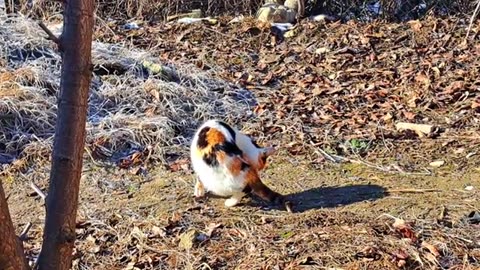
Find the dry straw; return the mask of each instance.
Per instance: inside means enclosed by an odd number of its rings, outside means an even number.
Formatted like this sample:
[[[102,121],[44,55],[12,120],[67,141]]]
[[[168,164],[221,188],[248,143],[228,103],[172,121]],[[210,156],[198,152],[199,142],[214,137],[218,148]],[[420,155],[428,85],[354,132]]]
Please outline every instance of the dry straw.
[[[97,75],[93,77],[89,101],[89,107],[87,127],[87,147],[101,149],[103,156],[117,159],[134,151],[148,148],[152,150],[151,158],[162,161],[165,153],[186,154],[188,144],[195,129],[202,121],[212,118],[222,118],[234,124],[239,124],[251,115],[252,105],[256,103],[250,92],[216,78],[215,71],[204,72],[189,64],[181,65],[161,65],[157,59],[148,52],[114,45],[95,42],[93,46],[93,61]],[[0,19],[0,44],[2,59],[7,64],[1,68],[0,85],[0,143],[9,155],[31,159],[49,157],[55,127],[57,94],[59,90],[61,63],[61,57],[55,49],[54,44],[37,33],[42,33],[38,25],[25,17],[18,16]],[[156,76],[153,71],[160,71]]]

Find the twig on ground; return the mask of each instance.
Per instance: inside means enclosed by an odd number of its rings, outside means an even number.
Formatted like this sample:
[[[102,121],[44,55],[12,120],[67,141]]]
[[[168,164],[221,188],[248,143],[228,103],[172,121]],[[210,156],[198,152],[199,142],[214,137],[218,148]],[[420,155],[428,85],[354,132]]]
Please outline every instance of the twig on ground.
[[[327,153],[323,150],[319,148],[314,148],[314,150],[318,155],[322,155],[329,160],[335,163],[341,162],[341,161],[364,165],[368,167],[376,169],[384,172],[391,173],[398,173],[408,175],[431,175],[431,172],[425,169],[425,172],[407,172],[401,168],[397,165],[394,165],[386,167],[368,162],[360,159],[357,160],[346,157],[341,156]],[[310,142],[311,145],[315,147],[317,144]],[[396,170],[392,170],[393,167]]]
[[[317,148],[318,145],[320,145],[313,142],[314,141],[310,141],[310,144],[314,147],[313,149],[318,155],[322,155],[327,159],[335,163],[338,163],[338,160],[333,157],[321,148]]]
[[[335,163],[339,163],[337,162],[339,161],[334,158],[329,154],[323,150],[319,148],[320,149],[316,149],[314,150],[319,152],[329,160]]]
[[[31,188],[45,201],[46,199],[46,195],[35,183],[31,182],[30,185]]]
[[[441,190],[437,189],[411,189],[408,188],[404,189],[387,189],[386,192],[391,193],[419,193],[436,192],[441,192]]]
[[[26,241],[28,238],[28,233],[32,225],[31,221],[30,223],[29,221],[25,226],[20,235],[19,236],[20,240],[22,241]]]
[[[473,242],[472,240],[466,239],[459,236],[454,235],[450,235],[453,237],[460,240],[470,244],[474,243]]]
[[[386,167],[361,160],[357,160],[349,158],[336,155],[332,155],[332,157],[345,161],[357,164],[365,165],[365,166],[389,173],[398,173],[408,175],[431,175],[431,172],[425,169],[425,172],[407,172],[402,169],[397,165],[391,166]],[[391,167],[395,168],[395,170],[392,170]]]
[[[59,38],[52,33],[45,24],[41,21],[40,20],[39,25],[42,29],[48,35],[48,39],[53,40],[51,41],[55,42],[60,48],[61,44],[60,38]]]
[[[479,11],[480,7],[480,0],[477,0],[477,4],[475,9],[470,19],[470,20],[466,35],[464,39],[464,43],[466,44],[468,38],[471,30],[471,28],[476,17]]]

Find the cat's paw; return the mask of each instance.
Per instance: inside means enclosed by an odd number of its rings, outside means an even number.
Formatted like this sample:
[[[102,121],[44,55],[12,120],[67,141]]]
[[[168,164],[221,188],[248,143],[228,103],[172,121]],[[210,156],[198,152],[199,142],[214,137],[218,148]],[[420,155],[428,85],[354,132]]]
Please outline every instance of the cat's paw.
[[[195,188],[194,193],[195,198],[201,198],[205,197],[205,191],[203,189],[199,189]]]
[[[226,200],[225,201],[225,206],[228,207],[232,207],[237,205],[240,201],[240,199],[233,197],[231,198],[230,198]]]

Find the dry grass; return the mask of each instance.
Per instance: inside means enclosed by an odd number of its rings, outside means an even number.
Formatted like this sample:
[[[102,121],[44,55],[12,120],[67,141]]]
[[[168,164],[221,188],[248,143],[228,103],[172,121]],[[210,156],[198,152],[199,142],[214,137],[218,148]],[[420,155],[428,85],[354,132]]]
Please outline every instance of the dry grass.
[[[87,127],[87,147],[100,157],[115,161],[134,152],[148,149],[151,160],[163,160],[165,154],[185,152],[190,137],[200,122],[210,118],[224,118],[233,123],[238,123],[247,118],[255,101],[253,96],[247,91],[215,78],[214,71],[206,72],[199,70],[194,66],[187,65],[179,67],[170,66],[162,66],[170,77],[152,74],[144,63],[160,64],[156,58],[147,52],[109,44],[95,43],[93,54],[96,75],[93,79],[89,100],[89,109]],[[0,85],[0,120],[0,144],[6,149],[6,153],[15,157],[31,160],[48,157],[53,135],[56,116],[56,96],[59,90],[59,84],[61,59],[51,43],[44,39],[38,26],[22,17],[16,17],[0,22],[0,47],[11,65],[2,69]]]
[[[427,14],[454,15],[470,15],[474,4],[472,0],[428,0],[424,1],[412,0],[381,0],[377,1],[363,0],[327,0],[323,1],[313,0],[306,0],[306,7],[307,15],[315,15],[321,13],[334,15],[344,19],[351,18],[365,19],[378,18],[392,21],[413,19],[420,18]],[[123,0],[119,1],[105,0],[96,1],[97,7],[97,15],[104,19],[126,20],[131,19],[164,20],[170,15],[188,12],[194,9],[201,9],[207,16],[230,15],[253,15],[264,1],[260,0],[195,0],[191,1],[175,0],[162,1],[150,0]],[[33,7],[29,7],[30,0],[18,0],[16,9],[26,14],[39,18],[46,19],[61,13],[61,6],[58,2],[42,0],[36,1]],[[382,7],[380,15],[373,6],[378,2]]]

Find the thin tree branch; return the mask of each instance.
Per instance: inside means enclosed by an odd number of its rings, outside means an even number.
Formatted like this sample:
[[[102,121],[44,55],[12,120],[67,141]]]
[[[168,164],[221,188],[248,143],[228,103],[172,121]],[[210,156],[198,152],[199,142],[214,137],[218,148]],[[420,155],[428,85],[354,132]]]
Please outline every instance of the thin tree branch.
[[[59,38],[54,34],[51,31],[41,20],[39,23],[39,25],[42,29],[48,35],[48,39],[54,41],[59,47],[61,46],[61,42],[60,38]]]

